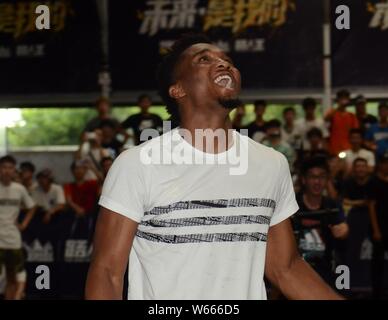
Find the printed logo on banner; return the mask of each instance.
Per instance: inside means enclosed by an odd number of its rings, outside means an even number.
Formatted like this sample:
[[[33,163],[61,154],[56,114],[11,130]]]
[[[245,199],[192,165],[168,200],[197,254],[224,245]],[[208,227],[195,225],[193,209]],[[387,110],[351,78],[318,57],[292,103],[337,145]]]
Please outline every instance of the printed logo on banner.
[[[368,1],[367,4],[367,10],[373,14],[372,18],[369,25],[370,28],[379,28],[382,30],[388,30],[388,0],[376,2]]]
[[[79,262],[77,263],[85,262],[89,262],[90,260],[91,255],[92,251],[92,246],[86,239],[74,240],[76,239],[71,239],[66,241],[65,245],[65,249],[64,258],[65,262]]]
[[[36,238],[30,245],[26,243],[22,244],[27,253],[27,261],[30,262],[53,262],[54,260],[53,245],[49,242],[48,242],[44,245],[42,245],[40,241]]]

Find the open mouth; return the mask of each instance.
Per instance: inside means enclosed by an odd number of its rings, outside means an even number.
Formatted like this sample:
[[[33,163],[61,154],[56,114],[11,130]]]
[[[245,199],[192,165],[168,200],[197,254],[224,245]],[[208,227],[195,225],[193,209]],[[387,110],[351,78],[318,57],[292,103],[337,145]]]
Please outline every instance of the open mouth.
[[[233,81],[231,76],[227,75],[220,75],[222,76],[218,76],[214,81],[214,83],[221,87],[229,89],[233,89]]]

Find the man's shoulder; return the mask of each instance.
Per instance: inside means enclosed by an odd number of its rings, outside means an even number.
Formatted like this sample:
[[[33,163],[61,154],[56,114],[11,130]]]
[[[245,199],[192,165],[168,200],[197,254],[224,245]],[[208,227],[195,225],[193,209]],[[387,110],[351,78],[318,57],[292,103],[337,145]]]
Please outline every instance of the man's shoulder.
[[[26,188],[20,183],[18,182],[11,182],[11,183],[10,187],[12,191],[21,192],[27,192]]]

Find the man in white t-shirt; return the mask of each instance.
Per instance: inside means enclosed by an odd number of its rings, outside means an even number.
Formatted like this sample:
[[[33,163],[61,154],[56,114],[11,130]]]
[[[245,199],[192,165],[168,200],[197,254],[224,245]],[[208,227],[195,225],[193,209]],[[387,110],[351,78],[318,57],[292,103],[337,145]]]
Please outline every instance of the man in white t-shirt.
[[[52,217],[64,210],[66,202],[63,189],[60,185],[53,183],[53,175],[50,169],[44,169],[37,174],[38,186],[33,189],[32,193],[32,197],[39,209],[43,211],[44,215],[43,222],[48,223],[52,218]]]
[[[116,159],[107,176],[100,201],[101,211],[97,223],[93,257],[86,286],[86,299],[122,299],[123,277],[128,261],[128,299],[266,299],[264,275],[289,298],[332,299],[339,298],[298,255],[292,228],[288,218],[298,210],[287,161],[283,155],[232,130],[229,113],[236,105],[241,83],[239,73],[228,56],[202,36],[187,36],[176,43],[158,68],[160,92],[174,121],[179,121],[180,127],[123,153]],[[215,130],[220,134],[214,137]]]
[[[368,165],[369,171],[373,172],[375,165],[375,157],[374,153],[364,148],[363,147],[363,131],[360,129],[351,129],[349,133],[349,141],[352,148],[344,151],[345,155],[345,159],[347,167],[347,172],[350,174],[352,170],[354,160],[358,158],[362,158],[366,160]]]
[[[35,210],[35,205],[24,186],[18,183],[13,182],[16,172],[16,162],[14,158],[10,156],[5,156],[0,159],[0,271],[5,265],[7,280],[6,279],[5,299],[22,299],[26,281],[26,273],[24,267],[24,255],[22,249],[21,231],[25,230],[33,217]],[[20,225],[17,221],[21,208],[26,208],[28,211]]]

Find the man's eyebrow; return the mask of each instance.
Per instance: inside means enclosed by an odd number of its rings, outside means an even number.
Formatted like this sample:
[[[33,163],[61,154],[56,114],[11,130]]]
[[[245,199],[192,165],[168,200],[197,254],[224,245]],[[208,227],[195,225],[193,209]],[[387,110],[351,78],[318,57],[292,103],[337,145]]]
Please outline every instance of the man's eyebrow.
[[[193,59],[194,58],[197,56],[210,51],[209,49],[203,49],[199,51],[193,55]]]

